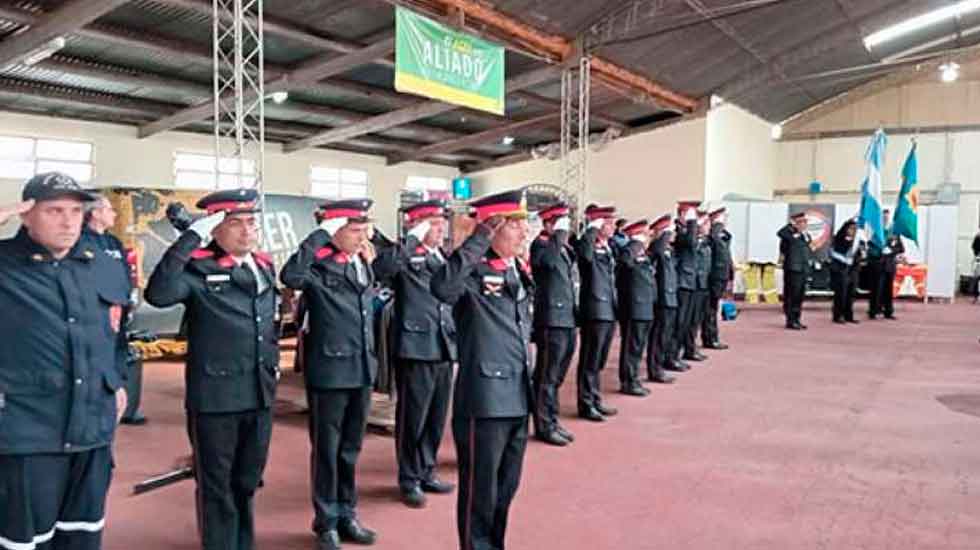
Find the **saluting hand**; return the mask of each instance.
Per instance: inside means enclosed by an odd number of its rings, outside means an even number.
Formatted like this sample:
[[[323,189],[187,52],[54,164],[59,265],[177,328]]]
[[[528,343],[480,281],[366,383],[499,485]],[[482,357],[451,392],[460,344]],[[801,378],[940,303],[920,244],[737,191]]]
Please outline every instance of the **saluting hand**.
[[[35,205],[35,201],[33,199],[19,203],[0,207],[0,226],[6,224],[12,217],[26,213]]]
[[[481,223],[490,230],[491,234],[495,234],[499,229],[503,227],[507,220],[504,216],[493,216],[485,220]]]
[[[358,252],[364,261],[369,264],[373,262],[376,257],[376,251],[374,245],[369,241],[364,241],[361,246]]]

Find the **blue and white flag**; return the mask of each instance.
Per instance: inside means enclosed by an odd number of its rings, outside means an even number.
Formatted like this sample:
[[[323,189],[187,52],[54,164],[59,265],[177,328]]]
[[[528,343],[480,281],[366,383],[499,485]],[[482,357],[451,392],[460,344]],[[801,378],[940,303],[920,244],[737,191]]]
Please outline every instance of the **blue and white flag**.
[[[858,221],[859,227],[866,228],[871,242],[883,249],[885,241],[885,233],[883,223],[881,192],[881,175],[887,142],[887,137],[883,130],[879,129],[874,133],[866,154],[866,175],[862,184],[860,209],[858,215]]]

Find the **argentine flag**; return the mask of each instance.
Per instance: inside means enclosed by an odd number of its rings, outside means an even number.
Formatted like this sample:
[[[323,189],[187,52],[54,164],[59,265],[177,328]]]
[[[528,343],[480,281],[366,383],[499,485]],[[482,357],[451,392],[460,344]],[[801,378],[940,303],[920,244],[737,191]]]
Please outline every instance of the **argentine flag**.
[[[885,234],[883,223],[881,192],[881,174],[887,142],[887,137],[883,130],[879,129],[874,133],[866,154],[866,176],[862,184],[860,209],[858,219],[859,226],[867,229],[871,241],[880,248],[884,248]]]

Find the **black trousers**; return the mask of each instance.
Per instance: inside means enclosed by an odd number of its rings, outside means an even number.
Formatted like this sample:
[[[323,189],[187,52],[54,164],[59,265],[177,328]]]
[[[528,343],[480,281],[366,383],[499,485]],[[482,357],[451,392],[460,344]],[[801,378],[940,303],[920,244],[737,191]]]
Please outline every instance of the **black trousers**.
[[[534,418],[536,434],[544,434],[555,430],[559,423],[558,419],[560,410],[559,390],[565,379],[576,347],[576,330],[572,328],[555,328],[541,327],[535,333],[536,349],[536,366],[534,374],[535,410]]]
[[[679,307],[677,317],[676,329],[674,337],[677,345],[677,354],[684,352],[685,355],[694,351],[688,347],[691,327],[694,321],[697,306],[696,299],[696,294],[694,290],[683,289],[679,289],[677,295]]]
[[[664,307],[658,305],[655,309],[655,319],[648,347],[647,362],[648,378],[654,378],[663,373],[663,369],[677,358],[676,328],[678,312],[678,308]]]
[[[254,495],[261,481],[268,454],[272,425],[272,412],[269,408],[244,412],[215,414],[188,412],[188,431],[193,452],[196,487],[196,501],[198,524],[204,550],[250,550],[255,549],[253,507]]]
[[[127,395],[127,405],[121,419],[132,420],[141,414],[140,409],[143,381],[143,362],[141,358],[137,358],[127,362],[128,376],[125,386],[125,390]]]
[[[639,375],[639,368],[644,352],[647,348],[653,322],[649,321],[628,320],[621,322],[620,337],[619,377],[621,389],[625,390],[634,387],[641,386]]]
[[[615,323],[611,321],[596,321],[592,320],[585,322],[581,332],[581,347],[579,358],[577,378],[578,386],[578,410],[580,414],[601,403],[600,371],[605,367],[615,327]]]
[[[872,317],[883,313],[887,316],[891,316],[894,312],[893,305],[893,283],[895,276],[895,271],[885,271],[882,262],[878,261],[869,261],[870,271],[870,278],[872,282],[872,288],[870,289],[869,308],[868,312]]]
[[[314,516],[313,531],[318,534],[337,528],[339,519],[351,519],[356,517],[357,497],[355,479],[355,470],[365,432],[372,391],[371,387],[348,389],[324,390],[308,389],[308,400],[310,408],[311,468]]]
[[[399,488],[404,491],[418,487],[421,482],[433,478],[436,466],[436,458],[445,428],[451,395],[453,370],[451,362],[429,362],[399,359],[395,373],[398,392],[395,433]]]
[[[854,320],[853,305],[855,293],[855,285],[849,269],[835,269],[833,266],[830,273],[831,277],[831,286],[834,293],[833,301],[832,314],[833,320]]]
[[[112,466],[111,450],[108,445],[95,449],[74,453],[11,455],[0,455],[0,548],[8,550],[100,550],[104,519],[105,501],[111,478]]]
[[[453,432],[457,453],[460,488],[457,503],[457,521],[460,550],[504,550],[509,508],[519,486],[528,435],[528,420],[526,416],[509,418],[469,418],[453,415]]]
[[[787,325],[801,322],[802,308],[805,295],[806,273],[790,271],[784,269],[784,290],[783,288],[784,300],[783,307]]]
[[[694,292],[693,297],[694,304],[691,323],[686,334],[686,338],[684,342],[684,356],[692,355],[698,352],[697,340],[702,324],[704,320],[709,299],[709,291],[699,289]]]
[[[711,291],[709,294],[705,303],[703,318],[701,325],[701,341],[704,346],[708,346],[720,342],[720,333],[718,323],[718,313],[719,305],[722,294]]]

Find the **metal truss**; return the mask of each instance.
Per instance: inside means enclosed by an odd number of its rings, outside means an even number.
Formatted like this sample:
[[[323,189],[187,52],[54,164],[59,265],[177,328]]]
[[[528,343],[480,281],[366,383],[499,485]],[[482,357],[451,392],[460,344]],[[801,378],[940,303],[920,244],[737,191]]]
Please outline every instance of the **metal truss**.
[[[591,58],[583,55],[577,65],[563,71],[561,90],[562,94],[561,115],[561,148],[559,185],[568,197],[574,201],[576,216],[581,216],[587,191],[589,150],[591,87]]]
[[[265,130],[264,98],[263,0],[213,0],[213,64],[214,148],[216,160],[216,180],[219,186],[254,187],[261,192],[263,183]]]

